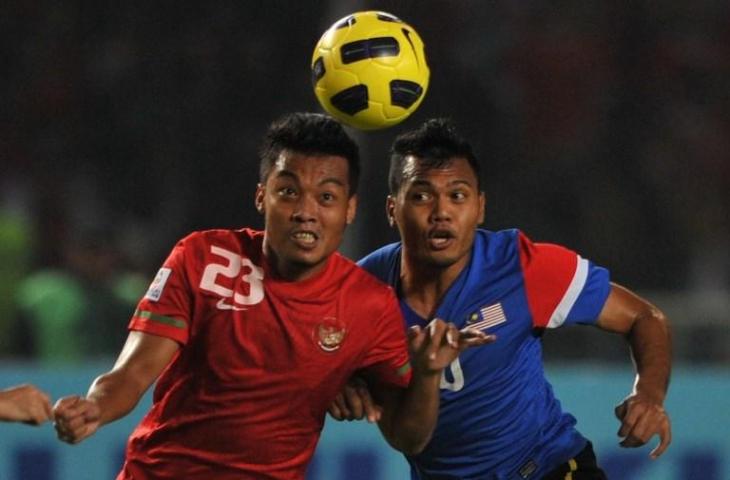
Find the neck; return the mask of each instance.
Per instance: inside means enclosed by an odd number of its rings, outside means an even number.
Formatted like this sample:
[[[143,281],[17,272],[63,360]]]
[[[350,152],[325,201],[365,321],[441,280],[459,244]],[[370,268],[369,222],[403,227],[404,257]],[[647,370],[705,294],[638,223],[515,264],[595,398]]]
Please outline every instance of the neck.
[[[289,282],[294,282],[303,281],[313,277],[323,269],[327,262],[325,261],[320,264],[314,265],[286,261],[279,256],[268,246],[264,239],[263,249],[264,259],[274,277]]]
[[[423,318],[429,318],[433,316],[438,306],[448,290],[465,267],[470,257],[469,255],[448,266],[430,265],[408,255],[404,249],[401,259],[401,294],[411,308]]]

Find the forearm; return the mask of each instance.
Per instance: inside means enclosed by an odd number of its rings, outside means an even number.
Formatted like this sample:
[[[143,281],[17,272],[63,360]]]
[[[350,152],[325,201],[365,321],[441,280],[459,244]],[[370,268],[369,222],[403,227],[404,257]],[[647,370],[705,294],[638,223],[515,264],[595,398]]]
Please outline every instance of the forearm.
[[[403,453],[410,454],[418,454],[428,443],[438,420],[440,372],[425,374],[414,374],[409,386],[400,396],[397,402],[390,411],[390,415],[385,415],[381,425],[381,429],[392,446]],[[387,425],[382,425],[384,421]]]
[[[671,369],[671,346],[670,333],[666,318],[656,307],[641,313],[634,323],[632,328],[628,334],[631,350],[637,373],[635,384],[635,392],[653,398],[659,403],[663,403],[668,387]]]
[[[18,416],[16,412],[17,408],[15,406],[8,397],[10,396],[4,393],[5,392],[0,392],[0,421],[14,421]]]
[[[123,417],[133,410],[149,385],[143,385],[124,369],[111,371],[96,378],[87,394],[87,398],[96,402],[100,410],[100,424],[103,425]]]

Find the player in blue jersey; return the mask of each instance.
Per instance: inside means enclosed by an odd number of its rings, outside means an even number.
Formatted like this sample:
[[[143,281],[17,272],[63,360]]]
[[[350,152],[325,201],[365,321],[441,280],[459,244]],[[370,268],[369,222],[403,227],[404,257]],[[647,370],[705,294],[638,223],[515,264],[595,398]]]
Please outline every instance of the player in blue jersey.
[[[479,183],[479,165],[470,146],[448,121],[436,119],[398,137],[392,146],[387,207],[388,222],[399,229],[401,242],[385,246],[362,259],[360,265],[396,289],[407,326],[423,326],[432,318],[443,318],[461,327],[470,326],[498,336],[495,344],[462,352],[442,376],[440,416],[431,440],[422,452],[408,457],[413,479],[604,479],[589,441],[575,429],[575,418],[562,410],[543,371],[540,335],[544,329],[584,323],[627,337],[637,369],[635,388],[616,408],[622,447],[638,447],[657,434],[661,442],[650,454],[655,459],[665,451],[671,440],[670,420],[663,408],[670,372],[670,341],[667,323],[662,312],[630,291],[609,281],[609,272],[561,246],[533,242],[517,229],[493,232],[477,228],[484,218],[485,198]],[[378,418],[377,398],[371,399],[365,388],[346,388],[329,411],[336,418]]]

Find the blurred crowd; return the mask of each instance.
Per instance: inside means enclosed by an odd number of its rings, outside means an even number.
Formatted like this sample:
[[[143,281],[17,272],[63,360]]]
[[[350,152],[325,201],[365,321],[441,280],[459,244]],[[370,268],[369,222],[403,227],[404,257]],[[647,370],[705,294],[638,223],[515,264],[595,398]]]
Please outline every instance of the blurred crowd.
[[[338,18],[354,10],[383,9],[402,17],[418,30],[425,43],[433,78],[423,105],[406,124],[381,133],[355,133],[363,148],[364,174],[358,221],[350,233],[345,253],[355,258],[395,237],[383,220],[387,147],[395,134],[429,116],[451,116],[472,141],[484,165],[488,229],[520,227],[536,240],[562,243],[611,268],[614,279],[639,291],[664,291],[679,332],[679,355],[689,360],[730,362],[724,347],[730,338],[724,317],[730,302],[730,42],[730,3],[710,0],[664,2],[660,8],[650,2],[548,1],[445,4],[436,0],[396,2],[266,2],[253,6],[232,0],[171,9],[155,1],[120,4],[36,1],[9,3],[0,17],[0,50],[5,66],[0,82],[0,357],[57,362],[77,362],[117,353],[126,334],[125,327],[136,302],[176,239],[195,229],[262,224],[251,205],[257,174],[256,146],[270,120],[290,110],[319,110],[309,82],[310,52],[322,31]],[[547,347],[558,357],[576,354],[577,340]]]

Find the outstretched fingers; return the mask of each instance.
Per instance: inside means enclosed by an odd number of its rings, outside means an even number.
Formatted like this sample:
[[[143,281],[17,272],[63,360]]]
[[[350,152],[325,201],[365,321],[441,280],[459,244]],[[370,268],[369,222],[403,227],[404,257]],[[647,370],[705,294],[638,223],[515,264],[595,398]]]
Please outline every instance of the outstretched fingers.
[[[459,349],[462,351],[468,348],[486,345],[494,342],[498,338],[493,334],[488,334],[483,331],[467,327],[459,330]]]

